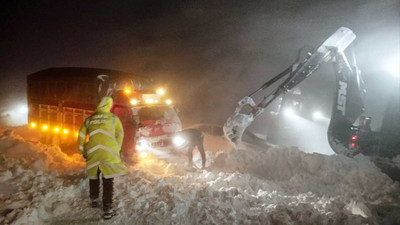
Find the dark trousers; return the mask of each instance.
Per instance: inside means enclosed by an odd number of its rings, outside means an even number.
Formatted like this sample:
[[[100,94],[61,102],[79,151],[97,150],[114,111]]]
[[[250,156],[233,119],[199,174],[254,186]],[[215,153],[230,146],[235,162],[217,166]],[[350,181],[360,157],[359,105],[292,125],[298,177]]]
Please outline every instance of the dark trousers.
[[[106,208],[110,208],[112,207],[113,199],[113,178],[111,178],[107,179],[103,177],[102,179],[103,191],[103,207]],[[98,170],[97,173],[97,178],[99,179],[91,179],[89,180],[90,194],[90,199],[93,200],[99,198],[100,184],[100,170]]]
[[[203,136],[201,135],[202,136],[197,136],[199,137],[195,139],[190,142],[188,149],[188,153],[189,165],[191,165],[193,160],[193,151],[196,146],[201,155],[202,161],[202,168],[205,168],[206,158],[206,157],[203,144],[204,140]]]

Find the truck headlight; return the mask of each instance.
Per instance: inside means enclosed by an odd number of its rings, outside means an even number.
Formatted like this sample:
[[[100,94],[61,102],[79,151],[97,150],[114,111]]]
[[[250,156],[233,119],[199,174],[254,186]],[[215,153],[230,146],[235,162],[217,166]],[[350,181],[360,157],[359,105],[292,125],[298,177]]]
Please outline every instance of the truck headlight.
[[[136,150],[139,151],[144,151],[148,149],[150,148],[148,147],[150,147],[148,143],[145,139],[141,138],[136,142]]]
[[[165,94],[165,90],[161,88],[157,89],[157,94],[160,95],[164,95]]]
[[[131,99],[130,103],[133,105],[137,105],[138,103],[139,102],[135,99]]]
[[[148,153],[146,152],[142,152],[139,154],[140,158],[146,158],[148,155]]]
[[[316,120],[320,120],[324,118],[324,117],[321,112],[317,111],[315,111],[312,115],[313,119]]]
[[[384,65],[385,70],[386,70],[390,73],[395,76],[400,76],[400,66],[399,59],[398,57],[391,60],[392,61],[387,61]]]
[[[27,114],[28,112],[28,107],[26,106],[20,106],[18,110],[18,113],[23,114]]]
[[[296,115],[295,111],[291,108],[286,108],[284,111],[284,115],[288,117],[294,117]]]
[[[181,136],[183,135],[175,135],[173,138],[172,143],[173,141],[174,146],[175,146],[179,148],[184,147],[186,145],[187,141],[184,137]]]

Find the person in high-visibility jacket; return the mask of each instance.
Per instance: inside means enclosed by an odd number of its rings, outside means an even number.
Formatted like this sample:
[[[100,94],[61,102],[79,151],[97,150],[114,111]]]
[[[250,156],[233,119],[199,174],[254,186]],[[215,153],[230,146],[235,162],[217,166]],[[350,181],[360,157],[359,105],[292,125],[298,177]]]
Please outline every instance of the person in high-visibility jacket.
[[[102,173],[103,187],[103,207],[104,213],[103,218],[108,219],[116,215],[115,211],[112,209],[113,197],[113,178],[124,174],[128,171],[121,161],[120,154],[124,134],[122,124],[117,116],[110,112],[113,102],[112,97],[104,97],[101,100],[94,114],[86,119],[80,129],[78,138],[79,152],[86,160],[86,171],[89,178],[90,196],[92,203],[92,207],[98,207],[99,189],[100,182],[99,179]],[[88,135],[88,140],[86,143],[87,137]]]

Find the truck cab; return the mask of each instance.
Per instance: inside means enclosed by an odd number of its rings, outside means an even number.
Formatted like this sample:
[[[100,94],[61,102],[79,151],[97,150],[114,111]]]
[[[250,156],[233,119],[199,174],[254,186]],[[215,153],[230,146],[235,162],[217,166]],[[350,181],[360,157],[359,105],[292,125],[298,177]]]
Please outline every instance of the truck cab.
[[[111,112],[118,116],[124,128],[124,139],[122,149],[124,156],[129,158],[136,157],[134,153],[141,152],[138,156],[142,158],[146,157],[148,152],[171,150],[173,148],[172,141],[173,134],[181,130],[182,126],[175,107],[172,105],[172,101],[169,99],[164,99],[162,95],[157,93],[164,92],[160,90],[154,91],[132,91],[126,89],[118,93],[114,97],[116,100],[111,110]]]

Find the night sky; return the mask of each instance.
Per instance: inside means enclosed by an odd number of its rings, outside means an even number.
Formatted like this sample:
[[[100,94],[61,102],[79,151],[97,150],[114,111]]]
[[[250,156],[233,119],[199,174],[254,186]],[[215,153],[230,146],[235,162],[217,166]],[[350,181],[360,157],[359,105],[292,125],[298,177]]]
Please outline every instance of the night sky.
[[[6,107],[16,102],[26,102],[26,75],[51,67],[89,67],[115,69],[153,77],[166,85],[170,94],[181,109],[183,121],[187,123],[201,122],[222,124],[233,111],[237,101],[257,88],[264,82],[287,67],[295,60],[297,49],[306,44],[317,47],[341,26],[349,27],[357,36],[355,49],[368,92],[366,105],[367,113],[377,118],[372,126],[378,127],[386,103],[399,87],[399,78],[388,73],[383,66],[388,61],[399,60],[400,44],[400,0],[389,0],[299,1],[293,0],[247,1],[118,1],[3,1],[1,13],[0,71],[1,75],[0,102]],[[330,100],[334,87],[333,71],[330,65],[325,65],[311,78],[306,80],[301,87],[315,94],[315,103],[328,112],[331,108]]]

